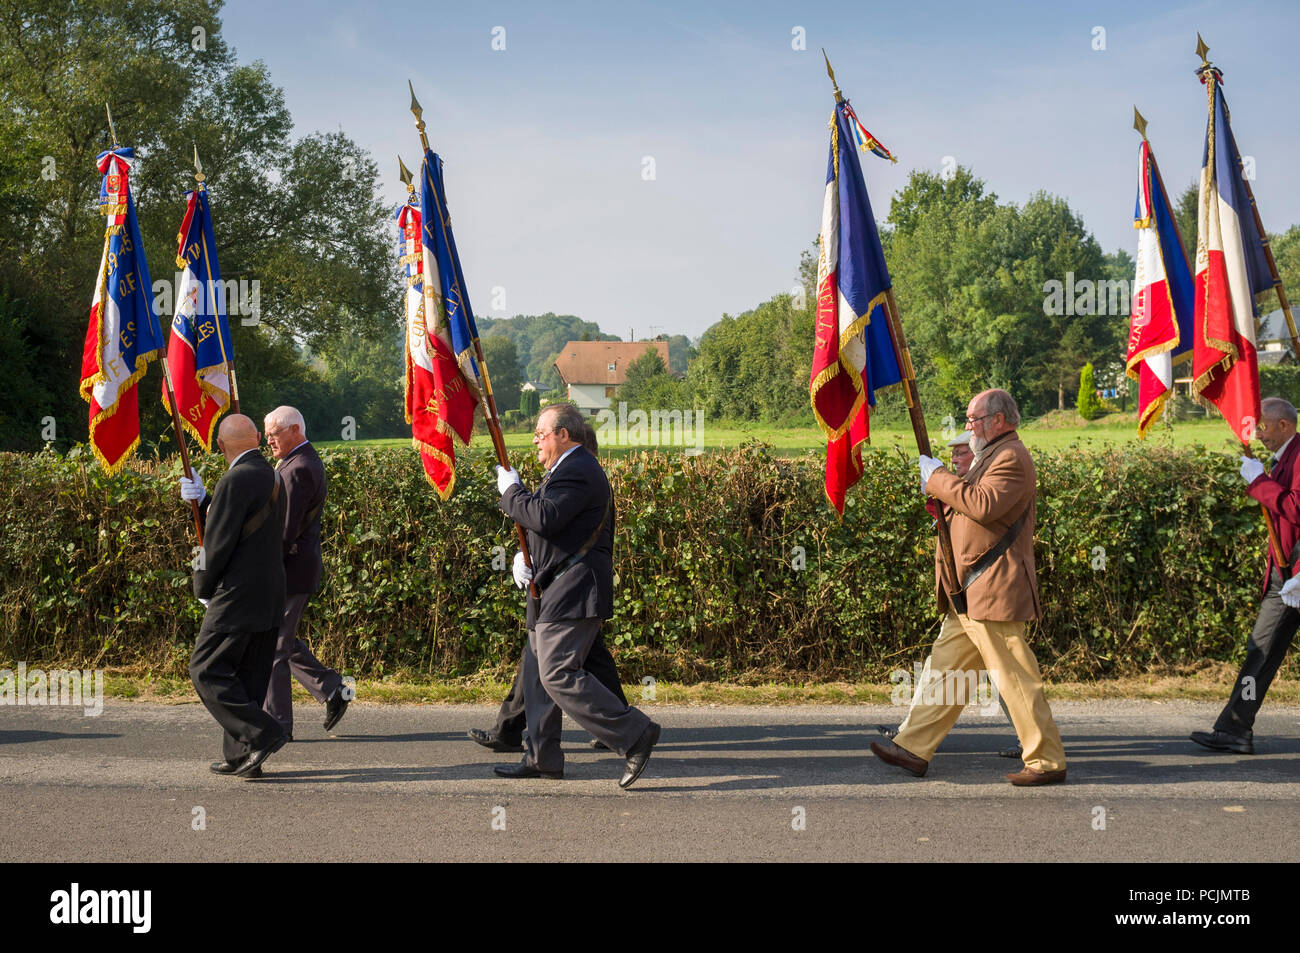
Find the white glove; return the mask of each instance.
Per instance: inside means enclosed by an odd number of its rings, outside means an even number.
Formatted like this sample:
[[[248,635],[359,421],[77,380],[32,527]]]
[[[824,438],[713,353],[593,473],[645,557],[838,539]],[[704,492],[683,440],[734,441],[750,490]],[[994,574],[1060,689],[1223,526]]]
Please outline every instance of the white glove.
[[[1280,595],[1283,602],[1290,608],[1300,608],[1300,578],[1294,577],[1287,580],[1282,587]]]
[[[182,500],[187,501],[201,502],[206,498],[207,493],[203,485],[200,471],[194,470],[193,479],[185,476],[180,477],[180,489]]]
[[[924,494],[929,479],[935,470],[943,467],[942,461],[923,454],[919,456],[918,464],[920,471],[921,489]]]
[[[198,601],[206,608],[208,604],[208,600],[200,597],[199,596]]]
[[[522,485],[521,480],[516,470],[504,468],[499,465],[496,467],[498,492],[503,495],[510,486],[514,484]]]
[[[1265,467],[1260,461],[1252,457],[1243,455],[1241,458],[1242,462],[1240,472],[1243,479],[1249,484],[1265,473]]]
[[[534,574],[533,569],[525,564],[524,555],[522,551],[516,553],[513,565],[513,575],[516,586],[521,589],[525,588],[533,578]]]

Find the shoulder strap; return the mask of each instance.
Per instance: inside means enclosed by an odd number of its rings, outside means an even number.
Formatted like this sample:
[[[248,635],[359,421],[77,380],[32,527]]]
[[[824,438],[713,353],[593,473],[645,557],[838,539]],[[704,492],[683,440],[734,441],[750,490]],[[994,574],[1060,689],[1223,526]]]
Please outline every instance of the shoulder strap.
[[[246,521],[241,529],[239,538],[241,542],[250,536],[262,526],[272,513],[280,495],[282,483],[278,470],[274,475],[274,485],[268,500]]]
[[[963,593],[998,560],[1011,546],[1024,528],[1030,506],[1032,499],[1022,510],[1020,514],[994,546],[979,557],[962,584]]]
[[[550,576],[546,583],[547,587],[562,574],[582,560],[592,549],[603,532],[609,520],[612,509],[613,493],[611,486],[607,503],[602,520],[594,532],[579,550],[565,559]],[[539,592],[544,587],[539,584]]]

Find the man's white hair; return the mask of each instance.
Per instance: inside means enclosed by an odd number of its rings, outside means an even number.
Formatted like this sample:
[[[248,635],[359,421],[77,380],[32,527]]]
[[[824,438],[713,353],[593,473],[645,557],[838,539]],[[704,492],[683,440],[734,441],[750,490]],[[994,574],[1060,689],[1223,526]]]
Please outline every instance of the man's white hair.
[[[273,425],[282,429],[286,429],[296,425],[304,438],[306,437],[305,421],[300,411],[291,406],[282,405],[269,412],[264,419],[264,425],[267,430]]]

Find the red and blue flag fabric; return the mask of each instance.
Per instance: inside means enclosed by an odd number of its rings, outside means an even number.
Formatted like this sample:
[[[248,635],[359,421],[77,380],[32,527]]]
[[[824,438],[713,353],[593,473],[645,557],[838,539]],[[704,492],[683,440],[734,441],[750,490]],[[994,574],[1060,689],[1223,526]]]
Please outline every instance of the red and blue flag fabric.
[[[412,428],[412,444],[419,453],[426,478],[444,500],[450,496],[455,484],[455,452],[453,434],[468,444],[478,398],[464,377],[453,353],[449,328],[430,326],[427,317],[442,295],[432,296],[426,290],[425,273],[427,251],[424,243],[422,213],[417,201],[413,195],[411,200],[398,208],[396,214],[399,231],[399,260],[404,268],[407,285],[405,306],[406,330],[405,419]]]
[[[1149,142],[1144,138],[1139,147],[1139,171],[1134,223],[1139,235],[1126,364],[1127,375],[1138,382],[1138,436],[1144,436],[1153,422],[1158,419],[1173,388],[1173,368],[1192,358],[1194,284],[1186,252]]]
[[[1261,401],[1256,348],[1256,296],[1274,287],[1263,242],[1254,216],[1217,71],[1211,68],[1200,73],[1208,92],[1208,121],[1201,174],[1198,213],[1193,350],[1193,393],[1217,407],[1244,445],[1251,441],[1259,418]]]
[[[139,444],[138,381],[163,347],[163,340],[153,307],[153,291],[130,189],[130,174],[134,157],[131,148],[116,147],[97,156],[97,168],[103,176],[98,210],[107,216],[105,242],[94,291],[84,349],[79,392],[89,405],[89,443],[97,459],[111,472],[119,468]]]
[[[842,515],[848,490],[862,474],[861,445],[869,440],[869,416],[881,390],[900,384],[903,377],[889,323],[887,297],[891,284],[858,157],[858,148],[870,148],[859,133],[861,126],[847,101],[838,102],[830,124],[831,136],[819,246],[815,339],[810,381],[810,398],[814,414],[828,441],[825,482],[828,500]]]
[[[230,406],[233,348],[225,305],[225,287],[221,278],[207,189],[201,186],[187,194],[187,206],[178,236],[177,265],[180,271],[167,354],[181,423],[208,451],[212,450],[212,437],[219,416]],[[170,411],[166,385],[162,392],[163,405]]]

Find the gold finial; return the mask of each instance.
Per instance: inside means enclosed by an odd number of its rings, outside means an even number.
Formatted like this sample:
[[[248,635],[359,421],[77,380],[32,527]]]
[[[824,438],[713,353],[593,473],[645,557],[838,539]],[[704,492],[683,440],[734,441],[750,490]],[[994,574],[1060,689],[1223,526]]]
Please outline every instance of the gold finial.
[[[1198,44],[1195,52],[1202,59],[1202,69],[1209,67],[1210,65],[1206,55],[1210,49],[1203,39],[1198,30]]]
[[[206,177],[202,169],[196,144],[194,147],[194,157],[195,179],[199,186],[200,190],[203,190]]]
[[[110,108],[107,101],[105,105],[111,139],[111,148],[116,149],[119,144],[115,130]]]
[[[843,102],[843,97],[841,92],[835,79],[834,73],[824,48],[822,48],[823,55],[826,63],[827,73],[833,84],[835,98],[837,103]]]
[[[1147,122],[1138,110],[1134,105],[1134,129],[1139,132],[1145,141],[1147,138],[1146,132]]]
[[[413,85],[408,78],[408,86],[411,92],[411,112],[416,116],[416,127],[420,134],[423,148],[427,151],[429,148],[429,143],[426,132],[426,124],[422,118],[422,109],[414,93]]]
[[[399,179],[406,185],[408,193],[413,195],[415,191],[412,172],[407,168],[399,154],[398,158],[399,162]]]

